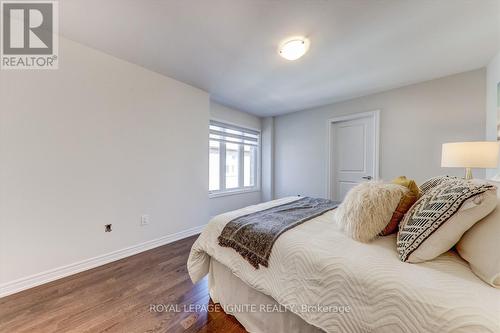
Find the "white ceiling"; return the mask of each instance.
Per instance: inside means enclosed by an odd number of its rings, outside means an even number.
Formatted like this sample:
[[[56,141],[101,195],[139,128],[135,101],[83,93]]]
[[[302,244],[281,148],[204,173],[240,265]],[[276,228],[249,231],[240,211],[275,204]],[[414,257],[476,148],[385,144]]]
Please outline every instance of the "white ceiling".
[[[500,0],[245,0],[60,0],[60,27],[62,35],[115,56],[208,91],[215,101],[261,116],[276,115],[330,103],[485,66],[497,51],[500,44]],[[288,62],[277,55],[277,47],[281,40],[292,35],[305,35],[311,39],[310,51],[296,62]]]

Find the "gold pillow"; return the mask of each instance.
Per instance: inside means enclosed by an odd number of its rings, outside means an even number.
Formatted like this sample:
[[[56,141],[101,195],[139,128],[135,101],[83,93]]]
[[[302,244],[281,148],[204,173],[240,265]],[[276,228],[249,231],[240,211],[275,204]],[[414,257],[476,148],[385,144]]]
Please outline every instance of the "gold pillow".
[[[402,197],[397,207],[392,216],[391,220],[380,234],[382,236],[389,235],[398,231],[399,224],[405,215],[413,205],[420,197],[420,191],[418,186],[414,180],[409,179],[404,176],[400,176],[392,181],[392,183],[403,186],[409,189],[409,192]]]
[[[412,193],[417,197],[420,197],[420,190],[418,186],[414,180],[410,179],[409,179],[405,176],[401,176],[392,180],[392,184],[396,184],[401,185],[407,187],[410,191]]]

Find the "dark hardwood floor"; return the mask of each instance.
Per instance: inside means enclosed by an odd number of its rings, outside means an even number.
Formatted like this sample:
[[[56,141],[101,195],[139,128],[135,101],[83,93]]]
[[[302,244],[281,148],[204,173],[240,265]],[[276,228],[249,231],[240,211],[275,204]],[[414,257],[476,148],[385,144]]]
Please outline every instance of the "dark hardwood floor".
[[[214,310],[209,298],[206,278],[194,285],[189,279],[186,264],[190,248],[196,237],[191,237],[87,271],[0,299],[0,332],[10,333],[19,332],[39,333],[48,332],[208,332],[245,332],[244,328],[231,316],[226,314],[218,307]],[[177,303],[177,309],[162,307]],[[155,307],[158,311],[151,311],[156,304],[163,304]],[[196,305],[197,311],[191,312]],[[212,309],[208,310],[209,303]]]

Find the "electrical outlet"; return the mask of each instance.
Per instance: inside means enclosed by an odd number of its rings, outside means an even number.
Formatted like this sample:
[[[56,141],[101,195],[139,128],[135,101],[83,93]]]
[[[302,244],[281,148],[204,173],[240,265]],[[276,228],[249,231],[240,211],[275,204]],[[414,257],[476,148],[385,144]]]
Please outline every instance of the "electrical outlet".
[[[144,226],[149,224],[150,222],[150,216],[148,215],[142,215],[141,218],[141,226]]]
[[[111,232],[112,230],[112,224],[106,224],[105,227],[105,232]]]

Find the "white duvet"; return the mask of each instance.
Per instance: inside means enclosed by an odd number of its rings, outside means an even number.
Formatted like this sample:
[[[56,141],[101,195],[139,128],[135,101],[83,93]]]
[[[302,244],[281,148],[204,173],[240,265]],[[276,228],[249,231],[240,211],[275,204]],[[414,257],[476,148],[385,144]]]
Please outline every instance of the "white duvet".
[[[347,237],[336,229],[333,210],[283,233],[274,244],[268,268],[262,267],[257,270],[232,249],[219,246],[217,239],[226,223],[239,216],[296,200],[298,197],[289,197],[249,207],[220,215],[212,219],[192,247],[187,267],[192,280],[196,282],[207,274],[211,256],[228,267],[236,276],[253,288],[272,297],[309,323],[330,332],[500,332],[500,291],[486,284],[473,274],[466,262],[453,252],[445,253],[433,261],[417,264],[402,263],[398,258],[394,236],[384,237],[367,244],[357,242]],[[349,313],[334,310],[335,306],[348,307]],[[302,311],[305,304],[313,306],[311,311]]]

